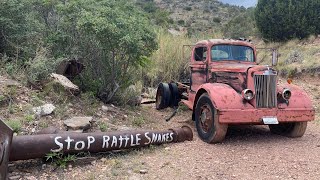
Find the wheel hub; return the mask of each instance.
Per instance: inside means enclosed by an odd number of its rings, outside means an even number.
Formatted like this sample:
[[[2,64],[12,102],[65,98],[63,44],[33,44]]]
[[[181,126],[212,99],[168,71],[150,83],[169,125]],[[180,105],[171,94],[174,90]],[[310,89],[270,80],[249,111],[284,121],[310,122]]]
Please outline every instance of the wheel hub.
[[[201,106],[201,109],[200,114],[201,112],[200,121],[201,129],[206,133],[208,133],[213,124],[213,121],[212,112],[208,104]]]

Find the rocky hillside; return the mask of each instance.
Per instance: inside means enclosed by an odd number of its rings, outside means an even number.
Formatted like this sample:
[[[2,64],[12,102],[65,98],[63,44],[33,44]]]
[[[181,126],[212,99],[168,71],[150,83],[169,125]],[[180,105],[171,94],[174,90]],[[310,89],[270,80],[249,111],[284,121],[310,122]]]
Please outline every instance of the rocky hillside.
[[[220,0],[221,2],[232,5],[242,6],[246,7],[246,8],[255,6],[257,4],[258,0],[241,0],[243,1],[235,0]]]
[[[220,31],[223,26],[227,23],[234,17],[246,11],[246,9],[242,7],[234,6],[223,3],[217,0],[208,1],[206,0],[201,0],[197,1],[193,0],[155,0],[156,5],[162,9],[168,11],[170,15],[169,15],[173,20],[175,25],[175,29],[180,29],[190,32],[188,33],[199,32],[215,32]]]

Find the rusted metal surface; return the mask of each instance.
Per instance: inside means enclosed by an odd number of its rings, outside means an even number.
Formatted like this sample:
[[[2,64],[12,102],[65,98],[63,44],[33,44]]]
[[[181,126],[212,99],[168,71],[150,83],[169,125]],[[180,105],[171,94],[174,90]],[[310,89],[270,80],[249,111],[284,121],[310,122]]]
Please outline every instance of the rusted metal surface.
[[[74,133],[54,134],[47,134],[27,136],[17,136],[13,138],[10,156],[10,161],[31,159],[45,157],[45,155],[51,152],[73,153],[86,152],[94,153],[138,147],[142,147],[150,145],[156,145],[165,143],[182,142],[187,140],[191,141],[193,138],[192,130],[188,126],[184,126],[179,128],[170,129],[166,131],[131,131],[121,132],[99,133]]]
[[[0,180],[4,180],[8,178],[7,175],[8,166],[10,149],[13,133],[12,129],[10,129],[1,119],[0,122]]]
[[[280,109],[276,108],[270,109],[258,109],[251,107],[253,108],[245,109],[236,109],[222,110],[218,111],[219,115],[219,121],[220,123],[229,124],[255,124],[260,125],[264,124],[262,120],[262,118],[267,117],[277,117],[279,123],[298,122],[303,122],[313,120],[315,117],[315,113],[314,109],[298,108],[294,108]]]
[[[240,124],[262,124],[261,119],[265,116],[271,116],[278,117],[279,122],[295,122],[310,121],[314,120],[315,112],[310,99],[304,90],[291,84],[279,85],[276,80],[277,76],[277,72],[269,66],[259,65],[255,62],[233,60],[223,61],[212,61],[210,50],[214,45],[229,45],[246,46],[253,49],[254,61],[256,61],[256,49],[252,43],[243,41],[226,39],[213,39],[198,42],[194,47],[190,61],[191,77],[191,89],[186,89],[188,100],[181,100],[185,105],[194,110],[196,104],[201,94],[206,92],[210,97],[212,102],[219,113],[219,122],[223,123]],[[248,101],[244,100],[241,93],[244,89],[249,89],[253,91],[255,95],[253,99]],[[281,100],[283,89],[290,89],[292,95],[289,100]],[[204,48],[203,54],[204,58],[202,60],[196,59],[196,48]],[[273,76],[275,80],[270,81],[268,76]],[[267,78],[267,82],[262,80]],[[264,78],[256,78],[260,76]]]

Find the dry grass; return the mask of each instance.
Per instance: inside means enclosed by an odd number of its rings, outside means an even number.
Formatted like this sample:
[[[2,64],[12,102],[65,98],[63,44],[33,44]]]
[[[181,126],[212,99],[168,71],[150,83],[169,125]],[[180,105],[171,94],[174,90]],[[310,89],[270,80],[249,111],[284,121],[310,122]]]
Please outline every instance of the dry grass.
[[[190,55],[190,49],[188,52],[188,47],[185,48],[185,52],[183,49],[183,45],[188,45],[192,44],[190,39],[185,36],[174,36],[168,33],[163,30],[158,30],[158,36],[159,48],[151,57],[152,61],[152,65],[150,70],[147,74],[149,78],[153,82],[150,84],[156,84],[160,82],[165,81],[177,80],[180,78],[181,74],[185,73],[188,69],[188,64],[189,60],[188,56]]]
[[[311,36],[310,38],[303,40],[292,40],[285,43],[270,43],[266,44],[262,42],[257,43],[257,47],[265,47],[269,48],[274,47],[278,48],[279,52],[279,62],[277,67],[283,76],[298,76],[306,74],[310,75],[314,75],[315,73],[319,73],[317,69],[320,69],[320,50],[318,47],[320,44],[320,38],[315,36]],[[271,64],[271,51],[259,51],[258,56],[259,61],[263,64]]]

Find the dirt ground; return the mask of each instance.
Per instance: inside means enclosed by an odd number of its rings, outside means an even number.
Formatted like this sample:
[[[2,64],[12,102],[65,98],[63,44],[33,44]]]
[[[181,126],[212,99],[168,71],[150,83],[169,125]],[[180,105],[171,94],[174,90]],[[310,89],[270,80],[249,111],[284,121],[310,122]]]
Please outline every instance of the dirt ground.
[[[165,129],[187,125],[193,128],[194,136],[194,141],[175,144],[169,144],[141,149],[136,149],[122,152],[104,153],[83,157],[79,157],[76,162],[68,164],[67,168],[57,168],[53,165],[49,163],[45,163],[41,160],[36,160],[16,162],[11,163],[9,168],[11,179],[127,179],[131,180],[146,179],[264,179],[320,179],[320,114],[320,82],[315,79],[306,78],[302,80],[295,80],[294,83],[299,85],[306,89],[311,96],[313,100],[317,113],[316,121],[309,123],[306,134],[301,138],[293,139],[271,134],[267,126],[238,126],[229,128],[225,141],[220,144],[206,144],[199,139],[195,129],[194,124],[191,120],[191,112],[187,111],[179,112],[177,116],[167,123],[164,119],[170,115],[171,110],[158,111],[151,105],[141,107],[139,111],[145,118],[146,123],[142,128],[151,129]]]

